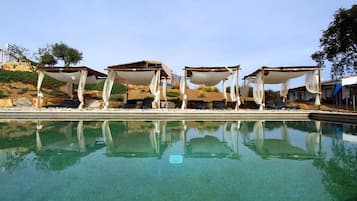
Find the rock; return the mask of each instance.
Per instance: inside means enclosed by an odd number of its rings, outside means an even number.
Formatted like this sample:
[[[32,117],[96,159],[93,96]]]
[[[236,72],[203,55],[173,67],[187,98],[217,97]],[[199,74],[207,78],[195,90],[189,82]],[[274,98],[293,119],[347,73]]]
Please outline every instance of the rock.
[[[87,103],[87,107],[90,108],[100,108],[101,106],[101,102],[99,100],[95,100],[91,99],[93,100],[88,100]]]
[[[0,99],[0,107],[12,107],[13,105],[12,99]]]
[[[32,72],[34,71],[34,67],[28,62],[8,62],[4,64],[3,65],[2,69],[4,70],[11,71],[21,71]]]
[[[13,104],[18,107],[30,107],[32,106],[32,102],[28,99],[24,97],[20,98],[19,98],[14,101]]]

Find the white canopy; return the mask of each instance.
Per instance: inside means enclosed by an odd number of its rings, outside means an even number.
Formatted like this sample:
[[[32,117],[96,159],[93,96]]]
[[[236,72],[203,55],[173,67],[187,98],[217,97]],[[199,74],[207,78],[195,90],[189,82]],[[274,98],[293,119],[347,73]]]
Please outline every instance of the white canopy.
[[[288,92],[288,83],[290,79],[296,78],[305,75],[306,78],[305,83],[306,87],[309,92],[317,94],[315,104],[320,105],[319,99],[320,101],[319,80],[318,75],[316,75],[316,71],[321,69],[316,66],[298,66],[294,67],[263,67],[244,77],[244,80],[254,81],[255,85],[254,90],[253,88],[254,94],[253,92],[255,102],[259,105],[261,110],[262,110],[265,104],[263,100],[264,98],[264,89],[263,84],[281,84],[281,88],[280,95],[283,96],[284,101],[286,97]]]
[[[105,82],[103,89],[103,93],[104,109],[107,109],[109,106],[109,101],[114,81],[125,82],[123,83],[138,85],[150,85],[150,92],[154,95],[154,99],[152,103],[152,108],[160,108],[160,80],[164,79],[163,83],[166,83],[166,79],[171,77],[171,70],[164,64],[160,62],[144,60],[136,62],[117,65],[108,67],[108,76]],[[166,96],[166,88],[165,90],[166,84],[163,84],[163,95]]]
[[[70,73],[64,72],[43,72],[47,75],[57,80],[64,82],[78,85],[80,81],[80,71],[76,72],[72,72]],[[86,81],[87,84],[96,84],[99,82],[103,81],[103,79],[96,79],[98,78],[94,75],[90,75],[92,76],[87,76]]]
[[[126,83],[130,84],[139,85],[148,85],[152,82],[151,81],[155,74],[155,70],[147,71],[123,71],[117,70],[115,75],[123,79]]]
[[[230,89],[231,100],[237,103],[235,108],[238,109],[239,105],[240,105],[239,94],[236,94],[236,88],[238,90],[238,83],[235,88],[236,81],[236,77],[238,77],[238,72],[240,69],[239,65],[235,66],[225,67],[185,67],[185,77],[181,79],[180,86],[180,91],[183,96],[182,109],[185,109],[187,104],[187,96],[185,88],[187,87],[186,80],[192,81],[191,83],[200,85],[213,86],[217,84],[222,81],[223,83],[223,93],[225,100],[227,100],[226,87],[226,80],[228,80],[229,76],[233,76]]]
[[[223,80],[226,80],[231,74],[232,73],[228,71],[222,72],[202,72],[192,71],[191,82],[195,84],[200,84],[208,86],[212,86],[216,85]]]
[[[37,90],[38,94],[37,101],[37,107],[39,106],[40,98],[44,96],[40,91],[43,79],[45,74],[55,79],[66,83],[66,87],[67,87],[66,91],[69,96],[73,99],[73,83],[78,85],[77,95],[80,102],[79,109],[83,108],[84,102],[83,95],[85,84],[95,84],[103,80],[106,75],[97,71],[91,69],[87,67],[47,67],[45,68],[38,68],[38,75]]]
[[[264,83],[267,84],[277,84],[284,83],[290,79],[296,78],[305,75],[306,72],[309,72],[307,71],[290,71],[283,72],[285,71],[268,71],[266,75],[264,75]]]

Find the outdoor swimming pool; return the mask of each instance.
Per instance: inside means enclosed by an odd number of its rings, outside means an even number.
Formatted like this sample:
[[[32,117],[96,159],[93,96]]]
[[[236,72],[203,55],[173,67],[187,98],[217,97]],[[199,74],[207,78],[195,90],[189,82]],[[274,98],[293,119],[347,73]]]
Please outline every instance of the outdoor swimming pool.
[[[329,123],[310,121],[127,121],[0,121],[0,200],[155,200],[310,200],[357,200],[357,144],[350,142],[356,139],[357,125]]]

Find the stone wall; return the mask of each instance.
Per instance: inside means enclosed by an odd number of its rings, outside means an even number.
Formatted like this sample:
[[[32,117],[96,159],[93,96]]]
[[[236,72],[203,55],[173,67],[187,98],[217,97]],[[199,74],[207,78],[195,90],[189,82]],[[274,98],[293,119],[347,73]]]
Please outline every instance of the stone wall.
[[[3,70],[12,71],[23,71],[30,72],[34,71],[34,67],[28,62],[8,62],[4,64],[3,63],[2,68]]]

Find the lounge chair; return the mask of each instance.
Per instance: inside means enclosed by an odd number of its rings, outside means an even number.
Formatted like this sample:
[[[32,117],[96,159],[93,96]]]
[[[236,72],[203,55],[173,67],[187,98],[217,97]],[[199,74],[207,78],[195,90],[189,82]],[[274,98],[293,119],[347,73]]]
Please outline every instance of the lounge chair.
[[[265,107],[268,109],[300,109],[300,107],[296,106],[291,106],[284,104],[286,103],[281,102],[277,102],[275,103],[267,103]]]
[[[152,108],[152,101],[154,100],[150,99],[144,99],[141,107],[143,109],[148,109]]]
[[[61,104],[57,105],[47,105],[46,108],[56,107],[69,108],[78,108],[80,104],[80,101],[78,100],[64,100]]]
[[[223,100],[221,101],[212,101],[212,108],[215,109],[226,109],[225,101]]]
[[[189,101],[188,104],[188,108],[195,109],[209,109],[208,104],[207,102],[201,101]]]
[[[136,108],[137,102],[137,100],[128,100],[126,104],[121,107],[123,108],[127,108],[125,109],[132,108]]]

